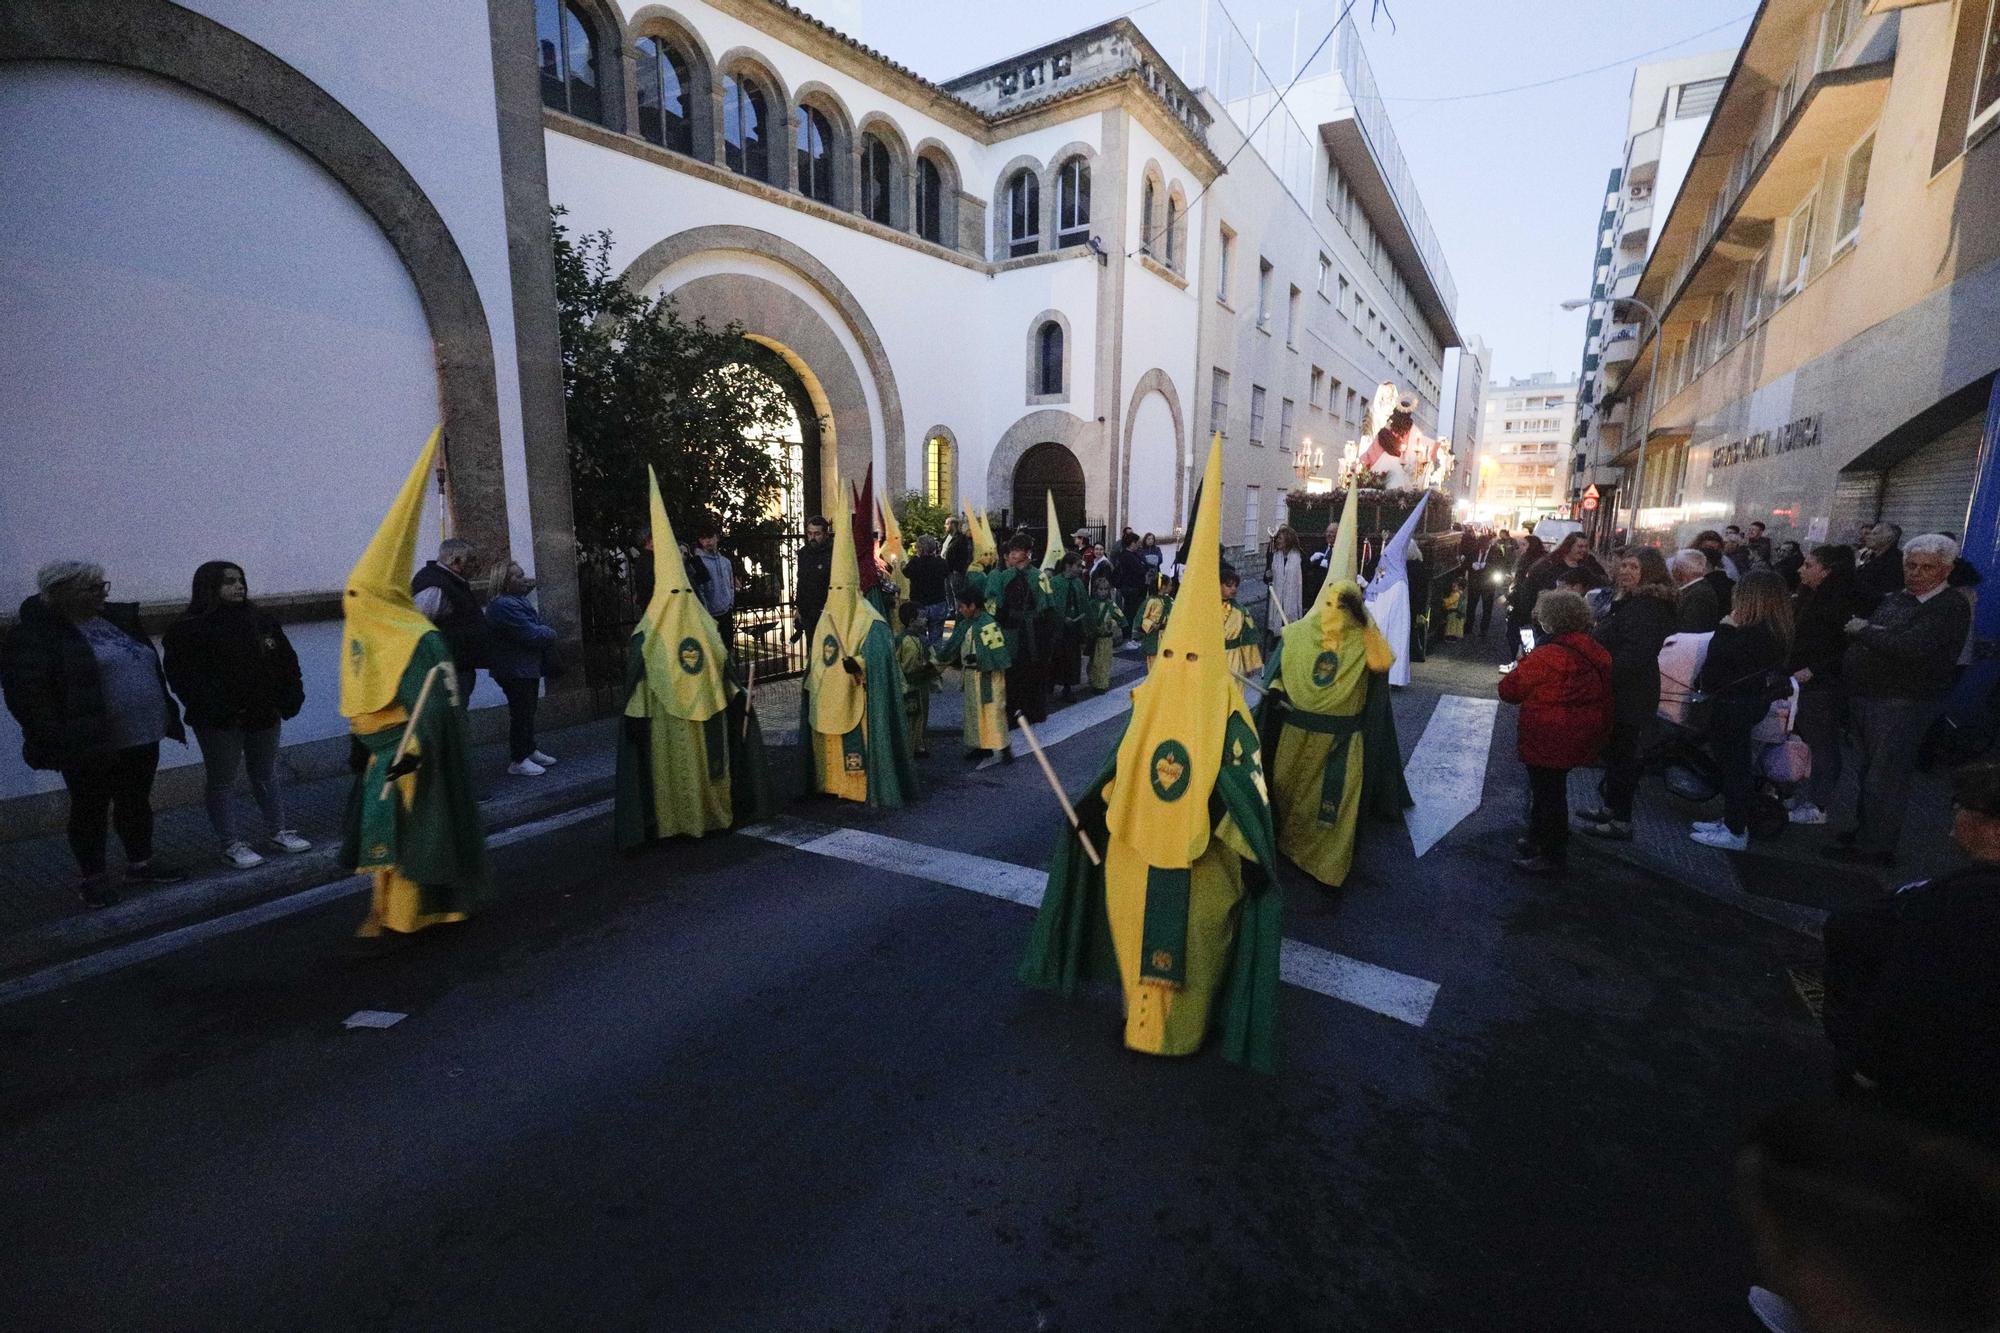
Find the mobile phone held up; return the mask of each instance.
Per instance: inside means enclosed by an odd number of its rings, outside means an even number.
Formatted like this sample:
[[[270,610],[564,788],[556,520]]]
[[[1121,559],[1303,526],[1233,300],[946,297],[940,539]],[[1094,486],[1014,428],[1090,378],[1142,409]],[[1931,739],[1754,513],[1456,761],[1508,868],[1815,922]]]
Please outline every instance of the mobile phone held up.
[[[1536,646],[1535,630],[1530,627],[1524,627],[1519,632],[1521,652],[1525,654],[1533,651]]]

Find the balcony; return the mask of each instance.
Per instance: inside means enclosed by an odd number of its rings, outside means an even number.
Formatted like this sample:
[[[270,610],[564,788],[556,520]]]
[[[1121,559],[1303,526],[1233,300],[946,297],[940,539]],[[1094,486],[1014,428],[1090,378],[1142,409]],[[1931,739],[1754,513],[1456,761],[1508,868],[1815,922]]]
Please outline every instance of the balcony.
[[[1656,126],[1634,137],[1628,150],[1628,163],[1623,182],[1627,188],[1636,185],[1650,186],[1657,178],[1664,140],[1665,126]]]
[[[1624,264],[1618,268],[1610,283],[1609,292],[1613,299],[1621,299],[1634,295],[1637,289],[1640,278],[1646,266],[1642,259]]]
[[[1652,227],[1654,208],[1651,198],[1631,204],[1624,213],[1620,230],[1620,244],[1622,248],[1643,250]]]
[[[1634,360],[1640,341],[1638,324],[1626,323],[1616,327],[1605,341],[1603,352],[1603,361],[1606,366],[1628,365]]]
[[[1892,75],[1893,61],[1826,72],[1816,77],[1766,152],[1761,166],[1749,174],[1744,192],[1735,208],[1735,222],[1772,222],[1789,216],[1819,185],[1827,160],[1838,161],[1880,115]]]

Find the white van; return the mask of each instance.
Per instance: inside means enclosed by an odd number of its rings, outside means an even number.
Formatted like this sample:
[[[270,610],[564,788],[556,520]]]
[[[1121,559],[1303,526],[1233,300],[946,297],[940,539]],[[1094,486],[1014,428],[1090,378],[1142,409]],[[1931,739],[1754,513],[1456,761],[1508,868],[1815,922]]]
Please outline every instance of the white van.
[[[1546,548],[1552,551],[1569,535],[1582,532],[1585,526],[1578,520],[1550,517],[1538,521],[1533,530],[1533,535],[1540,539]]]

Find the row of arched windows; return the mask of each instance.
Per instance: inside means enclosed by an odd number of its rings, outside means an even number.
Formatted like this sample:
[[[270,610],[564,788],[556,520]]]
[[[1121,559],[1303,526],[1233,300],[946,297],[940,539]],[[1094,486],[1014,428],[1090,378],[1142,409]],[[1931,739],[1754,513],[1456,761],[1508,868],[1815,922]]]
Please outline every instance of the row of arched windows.
[[[996,258],[1016,258],[1039,253],[1044,246],[1044,220],[1041,207],[1041,178],[1034,168],[1024,166],[1010,174],[1002,190],[1006,208],[1005,225],[996,247]],[[1054,229],[1049,248],[1060,248],[1087,243],[1090,236],[1091,210],[1091,170],[1088,160],[1079,154],[1062,162],[1054,174],[1055,206],[1049,225]]]

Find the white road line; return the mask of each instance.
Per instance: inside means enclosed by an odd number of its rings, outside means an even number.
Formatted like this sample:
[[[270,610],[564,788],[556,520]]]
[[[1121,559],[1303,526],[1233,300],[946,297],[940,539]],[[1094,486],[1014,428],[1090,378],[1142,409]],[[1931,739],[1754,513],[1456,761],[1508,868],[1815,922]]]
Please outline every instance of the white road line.
[[[0,984],[0,1005],[152,960],[190,946],[299,913],[366,891],[368,880],[351,875],[245,909],[90,954]],[[488,848],[504,847],[606,815],[612,811],[613,801],[608,799],[504,830],[487,838]]]
[[[1122,715],[1130,710],[1130,693],[1144,678],[1143,673],[1138,677],[1115,684],[1102,696],[1063,708],[1035,727],[1037,737],[1045,749],[1099,724]],[[1012,730],[1011,751],[1017,756],[1027,756],[1030,752],[1025,736]],[[977,764],[976,769],[989,768],[1002,761],[991,756]]]
[[[1039,907],[1046,885],[1046,872],[995,859],[933,847],[862,830],[830,827],[790,818],[746,827],[741,833],[803,852],[964,889],[1030,907]],[[1287,938],[1281,948],[1281,977],[1286,983],[1334,998],[1413,1026],[1424,1027],[1439,990],[1437,984]]]
[[[1416,805],[1404,816],[1416,856],[1420,858],[1481,804],[1492,734],[1497,716],[1498,700],[1447,694],[1441,696],[1404,772]]]

